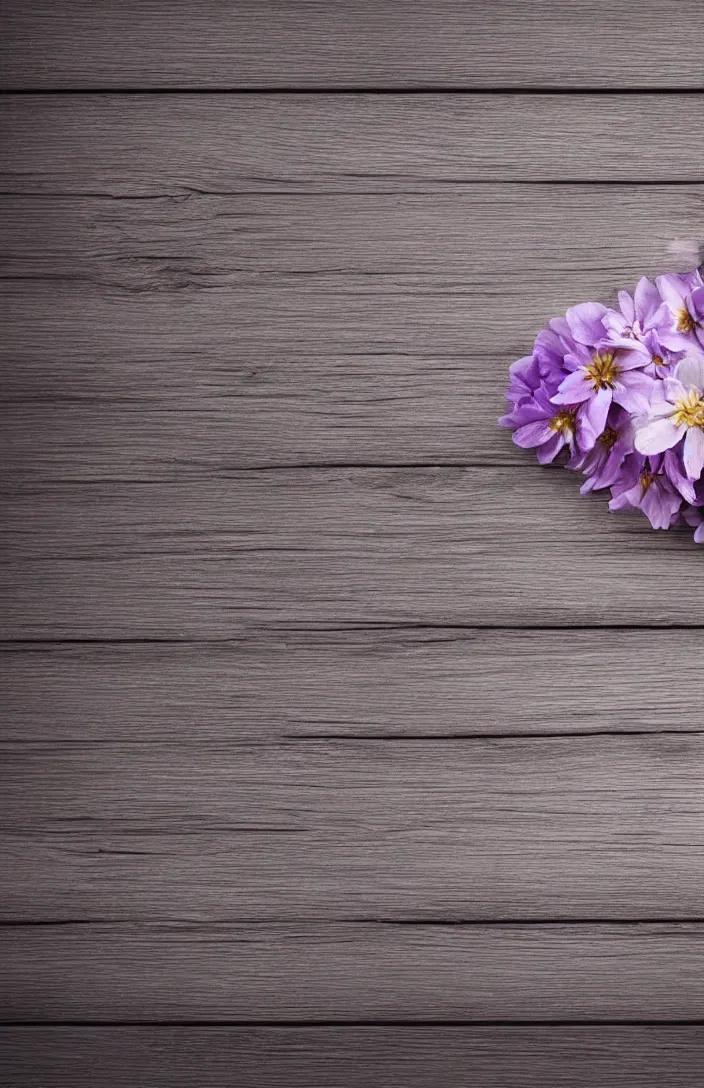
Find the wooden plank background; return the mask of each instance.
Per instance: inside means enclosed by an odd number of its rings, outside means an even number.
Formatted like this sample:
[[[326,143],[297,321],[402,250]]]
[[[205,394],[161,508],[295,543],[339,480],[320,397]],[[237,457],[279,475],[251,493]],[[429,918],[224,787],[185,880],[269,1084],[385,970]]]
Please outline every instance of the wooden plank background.
[[[379,1082],[392,1088],[426,1088],[430,1084],[442,1084],[444,1088],[462,1088],[476,1084],[486,1088],[605,1085],[611,1088],[641,1088],[645,1085],[691,1088],[697,1071],[704,1063],[704,1040],[701,1027],[685,1026],[441,1026],[418,1023],[404,1026],[188,1026],[109,1026],[46,1028],[40,1035],[30,1027],[0,1029],[0,1037],[15,1088],[34,1088],[45,1084],[87,1085],[96,1068],[105,1084],[148,1084],[157,1088],[173,1088],[173,1069],[177,1067],[179,1088],[231,1088],[234,1070],[241,1088],[363,1088]]]
[[[701,86],[704,70],[704,38],[699,0],[642,0],[615,5],[607,0],[471,0],[436,0],[431,5],[420,0],[332,0],[242,0],[224,4],[215,0],[170,0],[167,10],[162,0],[128,0],[116,5],[107,0],[64,0],[58,7],[49,0],[10,0],[5,5],[6,30],[0,55],[5,87],[190,87],[194,89],[260,87],[407,87],[432,86],[481,87],[644,87]]]
[[[139,1085],[446,1085],[694,1088],[704,1076],[704,815],[701,659],[704,642],[704,558],[687,533],[655,534],[639,519],[608,515],[604,498],[581,499],[567,473],[540,468],[496,426],[507,369],[546,319],[582,298],[614,299],[617,288],[680,266],[704,239],[704,26],[697,3],[367,3],[61,3],[6,3],[0,55],[2,390],[0,851],[1,1079],[15,1088]]]

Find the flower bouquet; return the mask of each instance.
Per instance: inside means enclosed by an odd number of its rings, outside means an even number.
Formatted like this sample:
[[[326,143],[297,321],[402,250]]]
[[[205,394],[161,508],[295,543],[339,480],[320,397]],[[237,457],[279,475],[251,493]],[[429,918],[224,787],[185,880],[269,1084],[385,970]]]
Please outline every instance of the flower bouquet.
[[[552,462],[562,450],[565,467],[583,474],[582,494],[609,487],[611,511],[642,510],[654,529],[667,529],[683,521],[694,528],[694,541],[704,544],[704,281],[699,268],[687,274],[666,274],[652,281],[643,276],[633,294],[618,292],[618,311],[590,301],[573,307],[538,334],[531,354],[512,364],[506,397],[511,409],[498,422],[513,430],[513,441],[522,448],[534,448],[541,464]]]

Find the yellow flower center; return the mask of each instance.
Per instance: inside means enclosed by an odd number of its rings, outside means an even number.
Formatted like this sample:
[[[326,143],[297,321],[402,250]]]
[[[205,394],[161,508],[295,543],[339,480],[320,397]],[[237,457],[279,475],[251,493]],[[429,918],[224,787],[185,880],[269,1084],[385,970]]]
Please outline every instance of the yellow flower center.
[[[661,356],[657,355],[653,355],[652,362],[655,366],[660,367],[665,367],[669,365]]]
[[[694,319],[686,308],[681,308],[677,314],[677,331],[685,333],[689,333],[693,332],[697,324]]]
[[[576,408],[568,408],[559,411],[553,416],[548,425],[550,429],[556,432],[570,433],[574,432],[576,424]]]
[[[643,471],[640,476],[640,483],[643,490],[643,494],[645,494],[654,481],[655,477],[654,473]]]
[[[606,388],[613,389],[620,370],[615,361],[615,352],[603,352],[594,354],[592,363],[585,367],[585,371],[592,380],[593,387],[596,391]]]
[[[670,420],[677,426],[683,425],[689,428],[704,428],[704,397],[693,389],[682,398],[675,402],[675,409]]]
[[[617,431],[611,427],[607,427],[599,438],[599,442],[608,450],[611,450],[617,441],[619,436]]]

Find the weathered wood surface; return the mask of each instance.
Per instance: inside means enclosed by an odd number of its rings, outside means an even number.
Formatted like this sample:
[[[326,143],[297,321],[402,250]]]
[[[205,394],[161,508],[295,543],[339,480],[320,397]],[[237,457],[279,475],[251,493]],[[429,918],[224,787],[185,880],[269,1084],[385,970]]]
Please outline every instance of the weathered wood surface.
[[[3,818],[3,920],[170,920],[434,920],[704,918],[703,852],[704,800],[701,784],[703,734],[455,741],[270,742],[258,745],[192,743],[5,745],[2,750]]]
[[[704,185],[647,187],[468,185],[433,195],[201,195],[190,198],[8,197],[3,228],[4,388],[7,417],[2,435],[2,477],[11,484],[45,478],[156,480],[263,465],[445,463],[526,465],[534,460],[497,427],[509,362],[530,350],[537,328],[579,298],[613,296],[614,284],[634,284],[641,271],[656,271],[672,235],[696,233],[704,215]]]
[[[13,1088],[95,1088],[97,1070],[102,1088],[120,1088],[138,1084],[142,1088],[230,1088],[318,1088],[367,1088],[378,1083],[388,1088],[467,1088],[474,1085],[484,1088],[694,1088],[700,1088],[704,1056],[704,1031],[698,1026],[583,1025],[577,1026],[444,1026],[416,1024],[365,1026],[248,1026],[244,1027],[96,1026],[6,1027],[0,1030],[0,1068]]]
[[[524,469],[297,470],[244,472],[180,484],[58,484],[16,491],[6,497],[1,537],[4,557],[0,586],[4,606],[0,634],[5,639],[167,637],[229,637],[264,628],[371,626],[375,624],[526,626],[622,625],[689,626],[704,623],[704,564],[689,531],[654,535],[642,515],[612,515],[602,497],[585,502],[568,472],[534,466]]]
[[[700,238],[704,187],[701,94],[172,94],[6,95],[0,103],[3,321],[2,554],[2,867],[0,1020],[36,1025],[11,1030],[1,1078],[16,1087],[124,1083],[353,1084],[610,1085],[692,1087],[702,1069],[701,1035],[689,1029],[535,1027],[542,1021],[701,1021],[704,1017],[702,720],[699,665],[704,619],[704,567],[688,535],[659,533],[577,497],[575,479],[537,467],[495,426],[506,369],[549,315],[672,266],[671,241]],[[701,20],[693,3],[623,9],[539,4],[265,5],[42,5],[8,5],[3,86],[335,86],[678,87],[702,84]],[[533,1021],[525,1028],[452,1029],[423,1021]],[[253,1021],[244,1031],[165,1026],[180,1021]],[[411,1027],[328,1027],[327,1021],[411,1021]],[[308,1029],[264,1027],[270,1021],[316,1022]]]
[[[407,629],[310,632],[300,631],[224,642],[168,644],[19,644],[0,655],[0,701],[3,707],[3,740],[17,743],[168,742],[193,746],[294,737],[365,738],[440,738],[480,735],[582,734],[619,732],[699,731],[703,729],[700,683],[704,632],[693,630],[656,631],[625,629],[570,630]]]
[[[432,5],[419,0],[358,0],[348,3],[239,0],[225,4],[210,0],[131,0],[116,5],[108,0],[68,0],[57,6],[48,0],[12,0],[4,5],[5,29],[0,57],[3,87],[189,87],[194,89],[264,87],[477,87],[662,87],[701,86],[704,81],[704,36],[698,0],[643,0],[615,5],[604,0],[541,0],[527,4],[514,0],[437,0]]]
[[[334,193],[398,194],[437,191],[450,185],[497,181],[665,183],[703,181],[701,94],[452,95],[435,93],[409,96],[277,94],[3,96],[0,106],[0,130],[4,153],[0,174],[3,192],[25,194],[181,197],[192,199],[199,194]],[[572,228],[580,229],[577,215]]]
[[[0,932],[5,984],[0,995],[0,1017],[7,1022],[41,1021],[280,1020],[549,1020],[687,1020],[701,1018],[704,1001],[704,926],[688,924],[487,926],[348,924],[171,924],[155,922],[148,924],[75,924],[3,928]]]

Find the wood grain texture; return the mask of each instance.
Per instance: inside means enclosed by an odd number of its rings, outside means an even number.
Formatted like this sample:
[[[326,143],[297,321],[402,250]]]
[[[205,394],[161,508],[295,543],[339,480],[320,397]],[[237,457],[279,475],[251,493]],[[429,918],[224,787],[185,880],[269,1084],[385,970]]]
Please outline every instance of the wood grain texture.
[[[407,96],[362,94],[53,95],[4,95],[0,104],[0,133],[5,154],[0,169],[3,192],[27,194],[194,198],[201,194],[402,193],[440,191],[449,185],[499,181],[550,182],[702,182],[704,175],[700,146],[704,125],[700,94],[449,95],[436,93]]]
[[[654,535],[643,521],[608,516],[603,503],[581,501],[565,473],[537,469],[495,425],[506,367],[550,314],[670,267],[669,242],[699,236],[703,207],[701,94],[585,95],[9,95],[0,103],[3,309],[2,636],[9,711],[2,736],[0,1018],[14,1023],[79,1022],[150,1022],[149,1035],[115,1025],[81,1064],[78,1035],[10,1036],[10,1084],[147,1082],[164,1050],[161,1021],[418,1021],[418,1035],[290,1035],[227,1034],[220,1050],[191,1026],[169,1040],[170,1084],[209,1073],[213,1084],[240,1059],[243,1083],[356,1082],[447,1083],[442,1067],[482,1082],[534,1084],[686,1084],[702,1047],[700,1036],[572,1036],[556,1025],[510,1041],[500,1034],[438,1037],[423,1021],[701,1020],[704,1015],[703,744],[698,668],[704,623],[704,567],[688,534]],[[348,81],[353,50],[356,83],[448,80],[494,88],[500,72],[512,86],[631,86],[664,83],[702,81],[701,23],[692,4],[613,13],[586,5],[472,5],[238,5],[42,6],[9,8],[4,85],[198,86],[251,85],[251,76],[286,87]]]
[[[13,1],[5,5],[6,30],[0,57],[3,87],[192,87],[408,87],[431,86],[488,87],[659,87],[700,86],[704,80],[704,39],[697,0],[647,0],[615,6],[602,0],[539,0],[535,3],[445,0],[429,5],[417,0],[342,3],[239,0],[229,4],[188,0],[130,0],[117,6],[106,0],[70,0],[57,7],[46,0]]]
[[[411,1026],[221,1027],[68,1027],[7,1027],[0,1029],[0,1068],[14,1088],[94,1088],[97,1070],[102,1088],[121,1088],[128,1084],[149,1088],[230,1088],[235,1082],[239,1088],[365,1088],[376,1083],[390,1088],[425,1088],[436,1084],[448,1088],[558,1088],[700,1088],[704,1056],[704,1032],[697,1026],[590,1025],[586,1026],[441,1026],[416,1024]]]
[[[700,625],[704,622],[704,565],[689,531],[654,535],[644,516],[610,515],[603,497],[585,501],[567,472],[535,466],[526,469],[300,470],[233,473],[230,477],[178,484],[58,484],[11,493],[6,497],[1,538],[5,563],[0,574],[0,592],[4,605],[0,635],[7,639],[165,637],[230,637],[259,629],[419,624],[512,626],[640,623],[653,626]],[[677,604],[686,584],[686,608]]]
[[[4,1021],[127,1020],[411,1020],[700,1020],[704,1003],[704,927],[700,925],[413,926],[359,925],[169,925],[156,922],[142,925],[70,925],[0,929],[0,944],[6,983],[0,996],[0,1015]]]
[[[224,195],[150,199],[26,196],[4,198],[2,303],[6,312],[2,350],[6,415],[2,441],[2,475],[12,484],[49,478],[154,480],[264,465],[444,463],[525,465],[534,460],[497,427],[509,362],[529,351],[540,324],[582,297],[614,298],[616,287],[663,268],[668,238],[696,234],[704,217],[704,186],[497,186],[458,186],[434,195]]]
[[[252,920],[343,919],[436,920],[704,918],[704,797],[701,784],[704,736],[699,735],[439,741],[271,742],[258,745],[214,744],[88,744],[3,745],[3,919],[8,920]]]
[[[161,742],[200,745],[300,737],[360,738],[607,733],[614,731],[697,731],[703,728],[699,684],[704,632],[672,629],[667,632],[607,628],[581,631],[414,629],[310,633],[299,632],[204,644],[19,644],[0,653],[0,701],[3,707],[2,740],[22,743]]]

